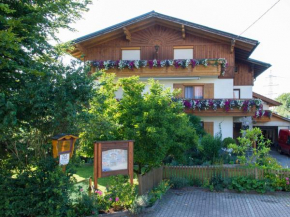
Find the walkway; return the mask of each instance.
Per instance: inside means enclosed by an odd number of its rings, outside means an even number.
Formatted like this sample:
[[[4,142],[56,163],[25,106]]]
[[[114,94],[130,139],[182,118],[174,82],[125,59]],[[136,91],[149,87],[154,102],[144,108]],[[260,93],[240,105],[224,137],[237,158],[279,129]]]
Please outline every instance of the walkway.
[[[224,192],[210,192],[197,188],[189,188],[189,190],[181,191],[170,190],[156,207],[154,212],[148,213],[143,217],[279,217],[290,217],[290,193],[281,192],[277,193],[263,195],[261,194],[251,194]]]

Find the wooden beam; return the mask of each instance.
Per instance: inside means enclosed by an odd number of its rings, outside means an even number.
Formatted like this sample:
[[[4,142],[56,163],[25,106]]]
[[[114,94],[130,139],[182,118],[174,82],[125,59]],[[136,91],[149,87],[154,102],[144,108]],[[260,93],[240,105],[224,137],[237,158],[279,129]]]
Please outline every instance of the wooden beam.
[[[126,39],[129,41],[131,41],[131,34],[129,30],[125,27],[123,28],[124,32],[125,36],[126,34]]]
[[[182,30],[182,38],[185,39],[185,30],[184,25],[181,26]]]
[[[233,53],[235,45],[235,41],[236,43],[235,39],[232,39],[231,41],[231,45],[230,52]]]

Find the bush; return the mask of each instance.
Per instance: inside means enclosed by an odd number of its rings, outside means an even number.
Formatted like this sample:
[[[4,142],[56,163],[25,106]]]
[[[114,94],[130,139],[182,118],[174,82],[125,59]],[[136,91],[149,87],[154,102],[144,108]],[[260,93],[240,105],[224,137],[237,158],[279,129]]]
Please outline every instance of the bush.
[[[67,216],[79,216],[83,217],[88,216],[95,216],[98,214],[97,205],[95,198],[88,195],[82,192],[81,193],[80,197],[77,198],[76,201],[73,206],[73,210],[70,210],[67,214]]]
[[[198,178],[194,178],[190,180],[189,179],[189,184],[190,186],[194,186],[198,187],[202,186],[202,181]]]
[[[223,148],[228,148],[228,145],[231,144],[236,144],[236,141],[232,138],[230,137],[228,137],[224,139],[222,143]]]
[[[232,182],[230,186],[228,187],[231,189],[237,190],[237,191],[241,192],[253,190],[258,192],[259,193],[264,193],[269,191],[273,191],[277,190],[273,187],[273,183],[272,180],[268,179],[266,179],[258,180],[251,177],[247,177],[243,176],[241,177],[236,177],[232,178]]]
[[[37,166],[33,168],[24,170],[16,174],[10,174],[2,167],[0,174],[0,216],[66,216],[66,214],[71,208],[71,201],[69,197],[69,190],[73,188],[72,173],[63,173],[61,167],[59,167],[55,159],[49,157],[40,160]],[[71,172],[68,167],[66,172]]]
[[[189,186],[189,180],[187,178],[181,177],[171,177],[170,179],[170,183],[173,189],[179,189],[184,187]]]
[[[211,178],[210,183],[210,185],[212,185],[214,190],[218,191],[222,191],[225,187],[224,184],[224,180],[221,175],[215,175]]]
[[[218,135],[214,137],[208,134],[201,139],[201,151],[205,160],[208,161],[214,162],[215,161],[220,157],[219,154],[220,151],[222,146],[221,136]]]

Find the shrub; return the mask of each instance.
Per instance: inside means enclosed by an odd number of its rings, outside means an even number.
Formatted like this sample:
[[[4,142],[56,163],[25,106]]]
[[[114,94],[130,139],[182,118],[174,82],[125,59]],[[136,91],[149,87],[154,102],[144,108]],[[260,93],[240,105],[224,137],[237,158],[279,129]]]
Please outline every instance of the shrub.
[[[73,206],[73,210],[70,210],[67,214],[67,216],[79,216],[83,217],[88,216],[95,216],[98,214],[97,205],[96,201],[94,197],[91,197],[85,193],[81,192],[79,196],[76,200]]]
[[[37,166],[31,169],[27,169],[17,173],[12,176],[7,174],[7,170],[0,170],[0,216],[65,216],[71,207],[71,201],[69,197],[69,190],[73,188],[72,174],[68,167],[67,170],[67,174],[62,172],[62,169],[58,165],[55,159],[48,157],[39,161]]]
[[[219,158],[219,153],[221,149],[222,143],[220,134],[214,137],[208,134],[201,139],[201,151],[203,155],[203,157],[206,161],[210,161],[212,162],[217,161],[215,160]]]
[[[236,141],[232,138],[230,137],[228,137],[224,139],[222,143],[223,148],[228,148],[228,145],[231,144],[236,144]]]
[[[189,180],[187,178],[181,177],[171,177],[170,179],[170,183],[172,187],[172,188],[177,189],[183,188],[184,187],[189,186]]]
[[[221,175],[213,175],[210,181],[210,185],[212,185],[214,190],[218,191],[222,191],[225,187],[224,184],[224,180]]]
[[[190,186],[194,186],[198,187],[202,186],[202,181],[198,178],[194,178],[190,180],[189,179],[189,184]]]

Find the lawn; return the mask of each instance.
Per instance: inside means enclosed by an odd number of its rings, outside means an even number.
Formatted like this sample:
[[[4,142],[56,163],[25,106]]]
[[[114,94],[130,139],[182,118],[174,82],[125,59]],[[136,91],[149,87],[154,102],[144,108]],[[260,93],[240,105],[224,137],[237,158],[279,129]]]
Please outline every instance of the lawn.
[[[93,180],[93,165],[82,165],[81,167],[77,168],[77,170],[76,174],[74,174],[75,179],[76,177],[77,182],[76,186],[80,186],[86,190],[88,187],[89,178],[92,177]],[[107,184],[108,185],[110,185],[110,177],[104,177],[98,179],[98,189],[105,192]],[[136,177],[134,177],[134,181],[133,179],[135,185],[138,185],[138,181]]]

